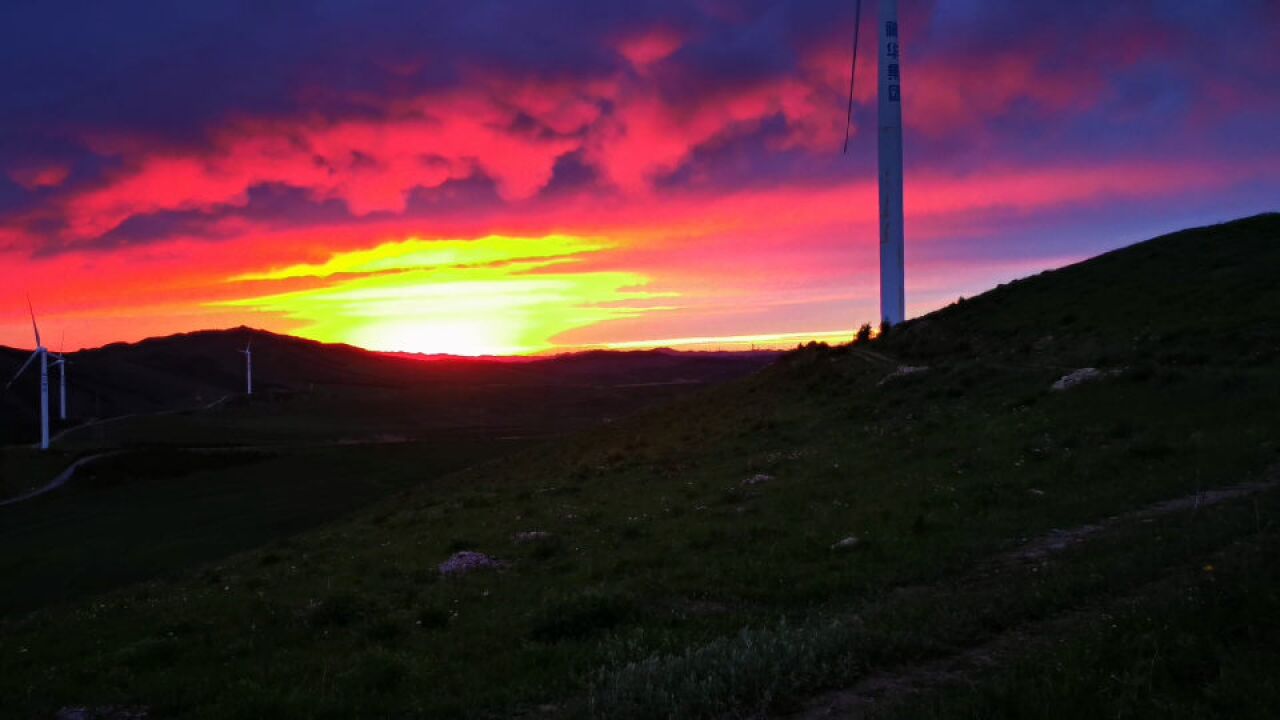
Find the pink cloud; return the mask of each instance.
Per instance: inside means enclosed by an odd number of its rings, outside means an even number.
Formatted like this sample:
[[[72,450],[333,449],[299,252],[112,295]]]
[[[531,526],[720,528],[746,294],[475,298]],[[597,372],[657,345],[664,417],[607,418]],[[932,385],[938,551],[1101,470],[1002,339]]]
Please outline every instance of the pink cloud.
[[[556,159],[579,145],[574,139],[538,136],[509,129],[516,112],[480,97],[454,94],[417,100],[391,109],[391,118],[375,120],[240,121],[216,133],[209,148],[196,151],[138,151],[132,167],[111,178],[104,186],[71,197],[64,209],[73,236],[86,239],[109,231],[131,216],[166,210],[203,210],[246,203],[248,189],[263,183],[280,183],[307,189],[316,200],[342,199],[356,216],[379,211],[403,212],[409,192],[418,187],[436,187],[451,179],[470,177],[480,170],[496,181],[499,194],[511,201],[530,197],[549,182]],[[559,105],[534,109],[567,126],[583,123],[590,112],[567,100]],[[103,151],[135,151],[138,139],[99,141]]]
[[[18,310],[24,306],[23,292],[31,288],[41,313],[85,345],[140,337],[147,333],[244,322],[283,331],[291,328],[284,317],[210,309],[208,303],[306,286],[315,280],[297,280],[284,284],[226,282],[233,276],[306,262],[324,262],[331,254],[415,236],[424,238],[475,237],[496,233],[531,237],[556,232],[607,238],[616,248],[587,256],[557,272],[625,271],[649,277],[648,291],[677,293],[656,303],[680,307],[670,314],[583,331],[569,339],[586,341],[646,339],[665,327],[681,335],[796,329],[785,318],[802,316],[809,325],[856,319],[875,289],[876,193],[873,179],[861,179],[831,186],[766,188],[743,191],[601,197],[592,192],[505,207],[478,214],[463,213],[421,220],[399,218],[307,228],[277,228],[242,219],[226,220],[220,230],[230,235],[219,242],[183,237],[105,252],[72,252],[36,259],[13,253],[0,256],[1,344],[25,343]],[[1106,200],[1203,195],[1270,171],[1262,160],[1253,166],[1189,162],[1080,168],[998,168],[974,177],[921,170],[907,184],[909,242],[916,252],[932,247],[940,257],[963,256],[962,249],[946,249],[958,234],[981,234],[1000,213],[1026,214]],[[1046,262],[1043,258],[1006,264],[922,261],[911,266],[914,312]],[[671,325],[653,325],[661,318],[671,319]]]
[[[623,39],[618,45],[618,52],[636,68],[642,70],[655,63],[670,57],[684,44],[683,34],[673,29],[659,27]]]
[[[24,188],[30,190],[60,186],[70,176],[70,167],[62,164],[48,164],[35,166],[14,168],[8,172],[9,177]]]
[[[482,174],[493,179],[502,198],[516,205],[532,198],[549,183],[558,158],[579,150],[608,183],[629,196],[649,193],[654,180],[687,164],[699,148],[747,136],[770,119],[781,118],[786,129],[771,149],[825,152],[838,146],[845,122],[840,107],[848,83],[847,47],[830,40],[799,50],[797,72],[725,88],[712,88],[677,101],[662,92],[662,73],[625,73],[579,82],[568,79],[532,81],[524,77],[472,70],[463,89],[423,96],[383,107],[379,118],[264,120],[243,117],[215,131],[205,149],[159,149],[142,137],[91,139],[96,150],[126,162],[99,187],[71,194],[56,211],[64,216],[72,239],[89,239],[111,230],[132,216],[171,210],[206,210],[245,204],[250,187],[273,182],[304,189],[317,201],[340,199],[355,216],[404,211],[410,192]],[[976,59],[930,56],[907,68],[911,81],[909,127],[930,136],[967,136],[975,146],[991,141],[982,130],[985,121],[1026,100],[1050,114],[1089,105],[1099,95],[1102,77],[1086,68],[1044,69],[1031,53],[1015,49]],[[686,40],[678,32],[660,27],[617,41],[617,51],[637,67],[647,68],[672,55]],[[1159,45],[1158,37],[1101,54],[1128,63]],[[858,101],[873,101],[875,76],[863,66]],[[25,176],[28,183],[52,184],[65,178],[50,171]],[[541,127],[525,129],[520,122],[531,118]],[[1085,38],[1089,43],[1104,42],[1106,36]]]

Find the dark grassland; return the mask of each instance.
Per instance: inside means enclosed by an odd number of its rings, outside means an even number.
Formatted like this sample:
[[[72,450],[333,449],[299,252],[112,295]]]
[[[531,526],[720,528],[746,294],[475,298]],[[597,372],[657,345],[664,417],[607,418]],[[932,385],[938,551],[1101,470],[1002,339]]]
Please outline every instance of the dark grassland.
[[[83,386],[71,398],[83,400],[94,388],[124,414],[98,422],[72,417],[70,429],[56,434],[47,453],[20,444],[0,448],[0,503],[40,488],[77,460],[84,460],[68,487],[0,508],[0,577],[5,578],[0,614],[31,609],[179,571],[289,536],[342,516],[406,487],[431,482],[449,473],[692,392],[695,388],[745,375],[767,363],[771,356],[655,352],[587,353],[520,363],[457,359],[424,362],[242,329],[168,337],[77,354],[74,366]],[[243,382],[238,351],[252,336],[261,388],[253,398],[224,391]],[[152,375],[162,379],[159,390],[145,384]]]
[[[144,704],[157,717],[230,718],[293,717],[738,717],[800,712],[875,673],[894,673],[906,687],[929,665],[982,647],[988,662],[959,679],[901,699],[888,692],[873,712],[904,717],[1271,717],[1277,704],[1280,490],[1114,525],[1045,559],[995,563],[1030,538],[1203,490],[1273,477],[1280,455],[1280,216],[1270,215],[1169,236],[993,290],[853,347],[804,349],[759,374],[630,419],[406,488],[345,520],[162,579],[9,617],[0,624],[0,697],[12,717],[46,717],[65,705]],[[334,453],[306,458],[290,488],[304,502],[312,486],[375,471],[398,477],[440,451],[410,443],[400,452],[359,463]],[[434,566],[459,549],[483,550],[507,563],[503,570],[443,579]],[[244,466],[196,469],[179,483],[235,473],[265,473],[282,458],[251,455]],[[1099,367],[1107,376],[1062,392],[1049,391],[1054,380],[1080,367]],[[75,526],[50,533],[49,545],[80,543]],[[516,543],[515,532],[551,532],[548,541]],[[891,376],[900,365],[928,366],[923,372]],[[860,539],[852,549],[832,548],[848,535]]]
[[[523,446],[522,441],[502,441],[477,433],[453,433],[423,447],[411,444],[333,448],[227,451],[201,451],[155,448],[105,458],[81,471],[72,482],[57,491],[0,510],[0,571],[5,590],[0,596],[0,614],[26,610],[182,570],[297,533],[410,486],[484,460],[505,449]]]

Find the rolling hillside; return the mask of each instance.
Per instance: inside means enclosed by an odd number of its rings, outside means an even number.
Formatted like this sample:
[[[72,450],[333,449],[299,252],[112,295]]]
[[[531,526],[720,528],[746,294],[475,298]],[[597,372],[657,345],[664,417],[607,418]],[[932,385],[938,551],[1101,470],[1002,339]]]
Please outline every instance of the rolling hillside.
[[[509,717],[682,718],[767,717],[1267,717],[1280,705],[1280,625],[1280,321],[1280,215],[1268,215],[1167,236],[997,288],[850,347],[808,346],[751,377],[687,396],[640,415],[413,485],[343,521],[170,577],[0,620],[0,692],[15,717],[48,717],[63,707],[128,708],[157,717]],[[498,566],[458,576],[439,567],[460,551],[485,553]],[[411,448],[386,462],[412,468]]]
[[[599,414],[631,412],[642,398],[626,388],[648,387],[646,393],[656,400],[696,386],[720,382],[746,375],[773,361],[774,353],[684,353],[660,350],[641,352],[590,352],[516,361],[497,358],[425,357],[368,352],[351,346],[327,344],[245,328],[232,330],[195,332],[70,354],[69,426],[91,418],[199,407],[225,397],[238,397],[244,390],[244,358],[238,351],[251,341],[254,349],[255,387],[261,397],[281,399],[305,395],[334,396],[358,405],[381,394],[394,394],[385,404],[365,408],[370,415],[384,414],[417,398],[440,414],[447,405],[491,408],[490,416],[506,417],[548,396],[555,402],[596,402],[601,406],[585,414],[591,422]],[[0,444],[33,441],[37,436],[37,375],[30,370],[12,389],[0,395]],[[8,380],[31,352],[0,347],[0,375]],[[56,409],[57,375],[51,372],[51,403]],[[457,419],[445,416],[444,422],[457,426]]]

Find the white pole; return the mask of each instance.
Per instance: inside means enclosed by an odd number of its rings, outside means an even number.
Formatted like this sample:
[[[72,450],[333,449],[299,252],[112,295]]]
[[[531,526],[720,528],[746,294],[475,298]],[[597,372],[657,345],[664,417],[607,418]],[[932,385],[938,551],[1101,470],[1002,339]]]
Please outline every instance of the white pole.
[[[247,374],[246,378],[247,382],[247,395],[253,395],[252,370],[252,361],[251,350],[245,350],[246,360],[246,364]]]
[[[60,419],[64,422],[67,418],[67,410],[66,367],[66,362],[65,357],[60,356],[58,361],[60,378]]]
[[[905,318],[904,263],[903,160],[900,57],[901,49],[896,0],[881,0],[879,23],[879,109],[879,143],[878,147],[879,167],[881,293],[881,320],[891,325],[901,323]]]
[[[41,346],[38,350],[40,356],[41,390],[40,402],[41,418],[41,443],[39,447],[43,450],[47,450],[49,446],[49,391],[47,353]]]

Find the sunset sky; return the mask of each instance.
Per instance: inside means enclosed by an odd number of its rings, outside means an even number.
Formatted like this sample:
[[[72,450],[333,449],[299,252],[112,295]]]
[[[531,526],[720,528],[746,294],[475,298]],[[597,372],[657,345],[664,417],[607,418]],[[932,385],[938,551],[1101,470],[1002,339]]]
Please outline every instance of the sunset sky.
[[[55,350],[63,332],[69,349],[197,329],[242,325],[379,349],[470,354],[542,352],[590,346],[724,346],[842,337],[877,315],[874,0],[866,0],[851,150],[841,155],[855,0],[709,0],[492,2],[219,0],[206,2],[9,2],[0,18],[0,345],[31,347],[27,293]],[[1003,282],[1181,227],[1280,208],[1280,1],[1135,0],[1105,3],[1073,0],[902,0],[908,315],[922,313]]]

